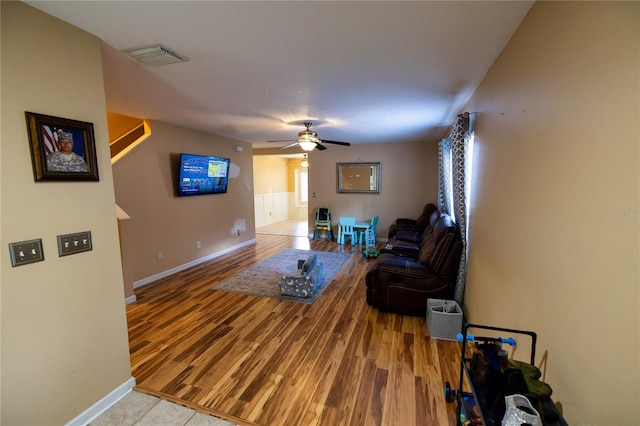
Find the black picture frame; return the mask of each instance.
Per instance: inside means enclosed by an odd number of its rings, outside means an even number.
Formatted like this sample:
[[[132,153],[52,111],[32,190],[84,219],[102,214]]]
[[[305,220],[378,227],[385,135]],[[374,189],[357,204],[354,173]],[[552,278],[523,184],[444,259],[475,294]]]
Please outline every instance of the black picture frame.
[[[92,123],[57,117],[25,111],[35,181],[99,181],[93,125]],[[72,153],[62,157],[63,152],[68,150],[68,142],[63,144],[65,148],[59,146],[58,138],[68,139],[70,133],[71,139]],[[67,162],[60,159],[73,157],[73,161]],[[84,167],[78,157],[82,158],[86,167]],[[56,151],[60,152],[52,155]]]

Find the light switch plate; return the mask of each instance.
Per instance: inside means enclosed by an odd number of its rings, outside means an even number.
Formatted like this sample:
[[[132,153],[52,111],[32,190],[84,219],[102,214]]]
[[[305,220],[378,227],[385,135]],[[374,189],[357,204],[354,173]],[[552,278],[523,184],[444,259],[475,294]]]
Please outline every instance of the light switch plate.
[[[13,243],[9,243],[9,247],[12,265],[14,267],[41,261],[44,261],[44,256],[41,239],[31,240]]]
[[[84,232],[62,235],[57,236],[59,256],[64,256],[92,250],[91,231],[84,231]]]

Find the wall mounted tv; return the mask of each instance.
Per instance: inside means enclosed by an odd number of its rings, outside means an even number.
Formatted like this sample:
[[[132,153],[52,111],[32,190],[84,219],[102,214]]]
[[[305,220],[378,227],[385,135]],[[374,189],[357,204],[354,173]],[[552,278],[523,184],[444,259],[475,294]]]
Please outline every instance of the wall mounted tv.
[[[212,194],[226,193],[228,184],[228,175],[230,159],[218,157],[197,155],[180,153],[178,196],[186,196]]]

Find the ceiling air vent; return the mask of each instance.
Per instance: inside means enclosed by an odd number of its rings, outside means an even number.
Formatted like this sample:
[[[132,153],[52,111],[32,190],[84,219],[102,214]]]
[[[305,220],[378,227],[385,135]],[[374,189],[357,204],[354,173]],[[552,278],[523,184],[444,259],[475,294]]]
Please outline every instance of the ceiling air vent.
[[[141,63],[148,65],[161,65],[179,62],[185,62],[189,60],[189,58],[179,55],[169,48],[160,44],[153,45],[123,50],[123,52]]]

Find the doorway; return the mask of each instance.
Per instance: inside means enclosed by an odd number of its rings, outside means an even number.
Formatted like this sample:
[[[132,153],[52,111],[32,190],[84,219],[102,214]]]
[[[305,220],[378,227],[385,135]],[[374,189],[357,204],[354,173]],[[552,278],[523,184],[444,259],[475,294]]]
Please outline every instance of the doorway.
[[[303,165],[303,154],[289,154],[285,155],[253,155],[255,226],[257,234],[286,235],[293,236],[308,237],[309,233],[308,220],[308,168]]]

